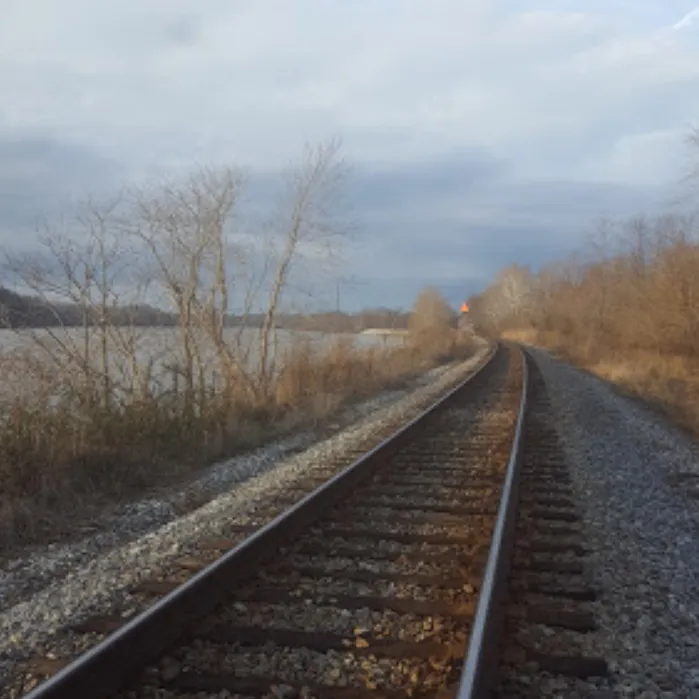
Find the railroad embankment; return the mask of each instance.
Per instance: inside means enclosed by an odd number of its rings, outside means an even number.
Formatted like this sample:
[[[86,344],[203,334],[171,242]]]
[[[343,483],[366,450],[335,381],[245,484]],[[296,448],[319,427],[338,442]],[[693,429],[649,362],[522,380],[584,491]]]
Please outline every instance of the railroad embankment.
[[[452,343],[447,354],[438,342],[428,346],[356,346],[346,337],[318,346],[302,341],[289,349],[263,396],[252,393],[242,381],[221,385],[201,383],[196,392],[180,385],[179,390],[131,396],[119,403],[82,405],[78,399],[82,385],[76,382],[71,395],[48,393],[71,386],[67,377],[40,372],[34,359],[25,354],[4,355],[6,384],[14,380],[12,395],[20,396],[0,411],[0,540],[5,550],[29,543],[52,541],[77,533],[106,510],[195,476],[205,466],[304,432],[320,435],[356,405],[368,399],[415,389],[431,369],[471,356],[476,350],[472,340]]]
[[[465,378],[482,360],[489,347],[481,340],[470,359],[436,367],[403,386],[354,405],[336,416],[336,425],[320,439],[311,430],[206,468],[189,485],[159,493],[159,497],[141,500],[112,518],[104,517],[95,532],[86,532],[79,540],[39,548],[3,567],[0,578],[1,622],[8,632],[0,645],[0,655],[10,659],[14,654],[49,648],[44,644],[68,623],[91,613],[106,612],[118,601],[131,605],[130,587],[147,577],[168,569],[176,560],[188,555],[203,537],[226,537],[235,528],[291,494],[300,499],[299,483],[312,490],[311,477],[338,471],[424,411],[439,396]],[[177,511],[193,496],[207,503],[188,512]],[[16,659],[0,662],[0,675],[17,671]]]

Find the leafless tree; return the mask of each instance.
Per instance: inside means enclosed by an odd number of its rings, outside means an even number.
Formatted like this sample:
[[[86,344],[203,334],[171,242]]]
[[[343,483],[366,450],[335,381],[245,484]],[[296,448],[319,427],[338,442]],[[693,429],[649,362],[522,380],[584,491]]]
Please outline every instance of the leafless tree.
[[[35,254],[5,253],[7,269],[18,287],[32,296],[34,306],[42,309],[53,320],[40,329],[23,329],[24,322],[14,329],[30,336],[34,346],[40,349],[44,360],[54,365],[57,376],[69,377],[66,386],[73,382],[80,397],[89,407],[97,403],[107,408],[115,394],[114,359],[115,350],[134,367],[133,337],[129,340],[126,329],[119,330],[113,322],[112,313],[119,305],[125,288],[123,275],[128,265],[128,251],[118,233],[116,222],[123,199],[121,194],[110,200],[99,201],[89,198],[79,205],[75,217],[60,229],[45,226],[40,236],[41,253]],[[66,328],[66,315],[74,314],[76,309],[80,312],[80,335]],[[133,301],[138,298],[138,292],[132,284],[129,295]],[[76,325],[77,318],[70,318],[70,325]],[[126,389],[122,381],[119,390]]]
[[[148,187],[130,190],[130,212],[124,223],[124,231],[140,245],[149,264],[157,287],[177,314],[181,356],[177,365],[184,382],[185,410],[194,410],[195,393],[203,389],[205,369],[202,347],[204,337],[213,343],[219,358],[225,365],[227,381],[249,378],[239,361],[230,351],[224,339],[224,326],[230,310],[230,291],[235,281],[232,277],[234,264],[240,261],[227,229],[244,181],[243,174],[234,168],[213,169],[201,168],[182,181],[161,180]]]
[[[528,317],[531,312],[535,289],[535,282],[532,274],[527,268],[514,264],[502,270],[477,304],[479,314],[487,326],[502,329],[509,324],[517,324],[522,319]]]
[[[286,291],[292,281],[295,266],[305,263],[306,270],[310,262],[316,270],[331,265],[338,259],[348,230],[341,211],[342,199],[349,170],[340,157],[340,145],[337,140],[315,146],[307,146],[300,163],[288,173],[283,194],[277,206],[277,213],[268,239],[266,267],[270,272],[270,283],[259,340],[258,374],[262,393],[268,392],[275,372],[276,321]]]
[[[429,287],[422,290],[417,297],[408,323],[409,337],[412,345],[420,351],[429,355],[445,355],[451,352],[455,339],[456,314],[444,297],[434,288]]]
[[[335,141],[307,148],[300,163],[287,172],[285,186],[268,225],[255,236],[234,227],[234,215],[247,177],[235,168],[198,169],[186,180],[162,181],[130,192],[131,209],[124,226],[125,232],[141,246],[159,288],[178,317],[182,376],[186,409],[192,410],[196,393],[203,399],[209,349],[214,351],[217,374],[223,378],[226,396],[242,389],[261,404],[269,399],[278,370],[277,319],[284,305],[303,292],[302,273],[307,279],[332,265],[338,258],[345,233],[341,213],[341,201],[347,170],[339,156],[339,144]],[[262,325],[257,331],[257,357],[252,361],[250,344],[243,341],[246,321],[253,313],[262,314]],[[224,336],[224,329],[232,310],[231,298],[238,300],[237,310],[240,321],[231,340]]]

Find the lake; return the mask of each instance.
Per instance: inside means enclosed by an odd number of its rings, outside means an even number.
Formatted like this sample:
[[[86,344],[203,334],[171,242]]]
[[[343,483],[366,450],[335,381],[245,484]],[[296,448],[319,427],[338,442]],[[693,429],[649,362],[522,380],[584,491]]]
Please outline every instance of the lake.
[[[139,371],[145,371],[150,365],[151,385],[158,392],[170,389],[175,382],[174,375],[180,348],[178,328],[157,327],[153,328],[114,328],[109,344],[111,373],[119,381],[130,382],[134,369],[128,360],[128,353],[124,348],[132,343]],[[39,338],[41,342],[63,355],[72,354],[76,357],[84,356],[85,337],[83,328],[53,328],[16,331],[0,329],[0,367],[7,393],[15,394],[8,385],[8,381],[15,385],[16,390],[26,391],[29,378],[22,364],[12,358],[18,353],[29,353],[37,358],[46,356],[34,337]],[[307,344],[319,350],[339,341],[348,342],[354,347],[400,347],[406,340],[402,335],[346,334],[277,330],[277,352],[282,353],[295,345]],[[247,366],[254,367],[259,356],[259,330],[252,328],[225,328],[224,335],[229,346],[238,348],[241,358],[247,352]],[[214,350],[202,339],[200,343],[207,381],[215,384],[217,380]],[[99,364],[99,347],[96,329],[92,327],[89,349],[95,363]],[[57,370],[53,365],[54,376]]]

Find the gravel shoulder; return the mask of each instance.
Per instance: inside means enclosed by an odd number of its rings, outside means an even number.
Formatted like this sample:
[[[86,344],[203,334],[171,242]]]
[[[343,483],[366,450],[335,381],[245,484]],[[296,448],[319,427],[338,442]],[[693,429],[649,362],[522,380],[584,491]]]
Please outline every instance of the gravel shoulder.
[[[570,463],[573,481],[583,512],[586,536],[594,552],[590,561],[600,592],[596,613],[601,628],[596,635],[597,652],[609,660],[615,697],[676,697],[699,698],[699,449],[687,436],[671,426],[650,409],[617,393],[611,385],[552,357],[542,350],[531,350],[547,384],[559,431]]]
[[[218,535],[225,526],[251,513],[296,481],[327,470],[328,462],[367,448],[365,444],[377,431],[406,422],[473,370],[488,351],[484,341],[474,356],[465,362],[438,368],[424,374],[402,390],[388,392],[344,410],[334,422],[332,436],[320,439],[315,431],[304,432],[210,467],[186,484],[127,506],[95,523],[92,532],[77,540],[35,549],[4,564],[0,570],[0,625],[5,633],[0,636],[0,682],[16,661],[34,652],[41,652],[52,646],[50,640],[70,622],[123,605],[129,587],[163,569],[176,558],[183,556],[202,538]],[[206,503],[183,515],[182,508],[192,500]]]

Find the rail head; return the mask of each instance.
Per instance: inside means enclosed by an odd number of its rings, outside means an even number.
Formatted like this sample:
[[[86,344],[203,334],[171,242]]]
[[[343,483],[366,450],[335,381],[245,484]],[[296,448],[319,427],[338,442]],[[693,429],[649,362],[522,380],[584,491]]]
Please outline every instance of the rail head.
[[[456,699],[488,699],[496,676],[502,616],[501,604],[505,591],[514,544],[515,529],[519,495],[522,447],[524,439],[524,420],[527,407],[529,382],[527,354],[520,348],[523,370],[522,391],[504,485],[476,609]]]
[[[230,594],[231,586],[239,583],[249,576],[252,566],[266,559],[335,504],[351,489],[400,448],[424,419],[446,404],[456,394],[485,373],[502,347],[500,343],[496,343],[477,367],[469,376],[393,434],[272,520],[183,584],[168,594],[27,694],[23,699],[100,699],[121,688],[137,671],[162,654],[187,631],[193,622],[210,612]]]

